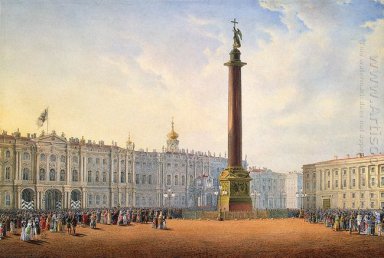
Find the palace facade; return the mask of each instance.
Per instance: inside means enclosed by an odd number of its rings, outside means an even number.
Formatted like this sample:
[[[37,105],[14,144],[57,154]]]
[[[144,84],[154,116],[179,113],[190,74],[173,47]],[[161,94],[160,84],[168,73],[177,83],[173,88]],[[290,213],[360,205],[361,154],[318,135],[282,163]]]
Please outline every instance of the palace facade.
[[[167,145],[161,152],[153,151],[136,150],[133,142],[129,138],[125,148],[119,147],[114,143],[107,145],[102,141],[94,142],[76,138],[67,138],[63,135],[57,135],[54,130],[51,134],[29,134],[24,138],[19,131],[9,135],[4,131],[0,136],[0,208],[30,208],[45,209],[66,208],[127,207],[180,207],[217,206],[218,177],[220,173],[227,165],[227,159],[223,157],[200,152],[190,151],[179,148],[178,134],[174,131],[173,121],[172,130],[167,136]]]
[[[349,157],[341,159],[336,158],[332,160],[309,164],[303,166],[304,206],[306,208],[337,208],[360,209],[380,209],[384,207],[384,154],[377,155],[365,156],[361,152],[355,157]]]

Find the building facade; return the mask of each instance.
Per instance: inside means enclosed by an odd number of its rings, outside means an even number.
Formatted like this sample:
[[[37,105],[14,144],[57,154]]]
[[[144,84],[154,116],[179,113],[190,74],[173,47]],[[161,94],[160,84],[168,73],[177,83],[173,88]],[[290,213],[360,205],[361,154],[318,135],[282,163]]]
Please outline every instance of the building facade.
[[[302,207],[303,201],[303,196],[301,196],[303,193],[303,185],[302,187],[303,179],[303,174],[298,172],[289,172],[286,176],[286,197],[287,195],[286,204],[286,208],[293,209],[299,209]]]
[[[304,208],[338,208],[361,209],[380,209],[384,207],[384,154],[369,156],[365,156],[361,152],[354,158],[349,157],[341,159],[337,159],[304,165],[303,168],[303,183],[305,196],[304,199]]]
[[[49,209],[61,208],[130,207],[181,207],[216,206],[217,198],[214,193],[218,191],[218,183],[217,179],[220,173],[227,165],[227,159],[223,157],[200,152],[190,151],[179,148],[178,134],[174,131],[173,121],[172,130],[167,136],[167,147],[160,152],[152,151],[136,150],[133,142],[129,138],[125,148],[118,147],[116,143],[105,145],[103,141],[96,142],[88,140],[73,138],[68,139],[63,135],[57,135],[54,131],[50,134],[29,134],[24,138],[18,131],[10,135],[5,132],[0,135],[0,208],[26,208]]]
[[[253,167],[249,169],[250,175],[252,179],[251,184],[251,195],[254,209],[279,209],[286,208],[286,201],[287,197],[286,188],[286,174],[273,172],[272,170],[265,168],[257,168]]]

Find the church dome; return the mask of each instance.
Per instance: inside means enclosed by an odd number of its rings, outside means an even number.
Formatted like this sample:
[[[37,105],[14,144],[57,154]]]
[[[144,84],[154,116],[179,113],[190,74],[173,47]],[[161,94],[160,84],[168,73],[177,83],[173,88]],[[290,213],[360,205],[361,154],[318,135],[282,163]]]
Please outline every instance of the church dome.
[[[174,123],[172,118],[172,126],[171,133],[170,131],[167,135],[168,139],[175,140],[177,139],[179,135],[174,131]]]

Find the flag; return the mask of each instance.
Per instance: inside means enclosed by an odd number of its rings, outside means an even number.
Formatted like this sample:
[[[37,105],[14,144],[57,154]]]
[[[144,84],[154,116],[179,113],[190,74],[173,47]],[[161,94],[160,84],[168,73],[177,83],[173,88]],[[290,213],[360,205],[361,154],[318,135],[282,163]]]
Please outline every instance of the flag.
[[[43,126],[44,122],[48,119],[48,108],[46,108],[41,114],[38,119],[37,122],[37,123],[39,127]]]

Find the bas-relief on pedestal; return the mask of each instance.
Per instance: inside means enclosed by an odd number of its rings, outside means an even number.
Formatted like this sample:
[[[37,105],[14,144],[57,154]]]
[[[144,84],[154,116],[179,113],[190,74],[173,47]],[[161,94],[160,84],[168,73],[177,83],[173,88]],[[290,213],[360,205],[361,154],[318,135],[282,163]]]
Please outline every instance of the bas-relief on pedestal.
[[[237,22],[236,19],[231,23],[234,23],[233,31],[234,33],[234,38],[233,48],[230,54],[230,61],[224,64],[224,65],[229,67],[228,88],[228,167],[220,174],[220,184],[221,188],[220,195],[220,211],[248,211],[252,210],[252,201],[249,192],[251,179],[248,172],[242,166],[242,122],[241,99],[241,67],[247,64],[240,60],[241,52],[237,49],[241,46],[240,41],[242,35],[239,29],[235,27]]]

